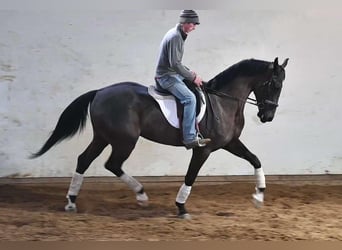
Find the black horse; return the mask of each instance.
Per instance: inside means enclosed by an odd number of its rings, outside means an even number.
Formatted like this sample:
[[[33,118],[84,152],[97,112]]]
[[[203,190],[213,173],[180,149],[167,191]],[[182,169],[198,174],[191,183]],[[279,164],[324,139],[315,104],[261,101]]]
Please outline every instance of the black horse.
[[[71,103],[62,113],[53,132],[41,149],[37,153],[32,154],[32,158],[40,156],[57,143],[73,135],[84,128],[88,113],[88,106],[93,128],[93,139],[86,149],[78,158],[76,171],[72,178],[67,196],[68,203],[65,207],[66,211],[77,211],[75,202],[83,180],[83,175],[91,163],[104,149],[107,145],[111,145],[113,151],[104,166],[123,181],[135,192],[138,203],[146,206],[148,199],[141,183],[122,171],[122,164],[128,158],[135,146],[140,136],[159,143],[176,146],[183,146],[180,129],[174,128],[167,122],[155,100],[148,94],[147,87],[134,82],[122,82],[97,90],[90,91],[80,96]],[[185,178],[184,183],[179,190],[176,200],[180,218],[188,218],[188,213],[185,208],[185,204],[200,169],[209,156],[211,152],[222,149],[248,161],[255,168],[256,186],[256,193],[252,196],[258,204],[262,203],[264,198],[263,194],[266,187],[265,178],[260,162],[257,157],[238,139],[244,126],[244,108],[251,92],[256,96],[255,104],[258,108],[258,116],[263,123],[273,121],[285,76],[285,67],[289,59],[284,60],[283,65],[278,65],[278,57],[273,62],[251,59],[242,61],[230,67],[216,76],[205,85],[206,92],[205,96],[208,103],[206,113],[199,125],[202,135],[213,140],[205,147],[198,147],[193,149],[192,156]]]

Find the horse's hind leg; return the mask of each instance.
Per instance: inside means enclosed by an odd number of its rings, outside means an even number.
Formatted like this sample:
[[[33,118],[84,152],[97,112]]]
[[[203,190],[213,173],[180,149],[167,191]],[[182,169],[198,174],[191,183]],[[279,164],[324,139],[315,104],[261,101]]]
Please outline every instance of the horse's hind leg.
[[[122,170],[122,166],[123,162],[127,159],[134,148],[135,146],[135,142],[131,144],[121,145],[117,148],[112,147],[112,153],[109,158],[107,162],[105,164],[105,168],[113,173],[118,177],[125,183],[127,184],[129,188],[135,192],[137,201],[139,205],[143,206],[147,206],[148,204],[148,197],[145,192],[142,184],[137,180],[131,176],[127,174]]]
[[[103,150],[103,149],[109,144],[99,137],[94,136],[92,141],[87,148],[78,158],[77,166],[76,171],[73,176],[71,181],[67,195],[68,203],[65,207],[65,210],[69,212],[77,212],[76,203],[76,199],[80,189],[83,182],[83,175],[88,168],[92,162]]]

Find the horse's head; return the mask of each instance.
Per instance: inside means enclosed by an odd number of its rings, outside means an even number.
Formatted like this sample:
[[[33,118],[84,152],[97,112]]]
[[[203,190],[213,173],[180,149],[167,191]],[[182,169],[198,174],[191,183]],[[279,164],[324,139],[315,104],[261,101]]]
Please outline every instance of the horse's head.
[[[257,115],[263,123],[272,121],[274,117],[276,109],[278,106],[278,101],[282,88],[285,77],[285,68],[288,62],[288,58],[284,61],[282,65],[278,65],[278,58],[275,58],[274,62],[270,64],[270,70],[272,71],[271,76],[268,80],[257,85],[254,90],[254,93],[256,97],[259,111]]]

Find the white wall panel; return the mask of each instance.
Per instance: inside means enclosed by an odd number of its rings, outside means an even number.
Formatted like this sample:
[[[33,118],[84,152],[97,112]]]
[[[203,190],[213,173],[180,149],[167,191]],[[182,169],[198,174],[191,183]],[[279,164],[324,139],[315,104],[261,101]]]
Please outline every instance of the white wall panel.
[[[23,176],[69,176],[74,172],[77,158],[90,141],[92,133],[90,122],[82,134],[58,145],[38,159],[28,161],[27,156],[41,146],[55,125],[60,114],[71,101],[88,90],[100,88],[109,84],[127,80],[140,82],[146,85],[152,84],[159,43],[165,32],[177,23],[179,11],[147,10],[76,10],[37,10],[29,9],[0,10],[0,176],[18,175]],[[337,9],[316,8],[303,10],[290,9],[286,10],[243,9],[235,10],[199,10],[201,25],[188,37],[185,47],[184,63],[208,80],[229,66],[243,59],[253,58],[271,61],[277,56],[282,61],[289,56],[290,60],[286,70],[287,74],[279,108],[274,121],[268,124],[261,124],[256,117],[256,107],[246,106],[246,124],[241,139],[259,157],[267,174],[342,174],[342,137],[340,132],[342,121],[340,104],[342,57],[342,47],[341,16]],[[182,148],[175,148],[141,140],[125,165],[125,169],[132,175],[184,175],[192,153]],[[200,172],[201,175],[229,175],[252,174],[253,170],[249,163],[223,151],[213,153]],[[92,165],[86,175],[106,175],[111,174],[102,167],[109,153],[108,148]]]

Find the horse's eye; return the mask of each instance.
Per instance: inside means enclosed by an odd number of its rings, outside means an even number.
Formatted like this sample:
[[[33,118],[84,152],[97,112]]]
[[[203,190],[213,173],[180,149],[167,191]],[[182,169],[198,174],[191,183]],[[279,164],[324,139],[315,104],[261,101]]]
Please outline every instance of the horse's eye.
[[[282,87],[282,82],[277,79],[273,81],[274,85],[274,87],[278,89]]]

